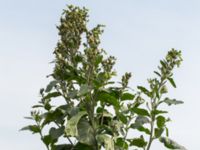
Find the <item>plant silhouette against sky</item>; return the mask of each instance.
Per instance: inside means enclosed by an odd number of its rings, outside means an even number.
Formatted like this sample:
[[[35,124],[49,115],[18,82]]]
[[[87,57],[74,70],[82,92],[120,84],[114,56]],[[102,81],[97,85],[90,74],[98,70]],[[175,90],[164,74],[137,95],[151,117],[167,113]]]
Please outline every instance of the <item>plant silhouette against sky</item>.
[[[98,25],[92,29],[88,29],[87,24],[89,20],[87,9],[70,5],[63,13],[58,28],[60,38],[54,51],[55,59],[53,60],[54,66],[53,72],[48,76],[51,80],[48,85],[40,90],[41,99],[38,104],[34,105],[31,113],[31,117],[25,117],[28,119],[32,119],[35,123],[22,128],[22,130],[29,130],[40,135],[42,141],[48,150],[99,150],[103,148],[106,150],[124,150],[135,149],[150,150],[154,140],[159,140],[166,147],[170,149],[177,149],[181,150],[186,149],[169,138],[169,132],[166,124],[171,120],[166,116],[168,112],[160,109],[160,105],[174,105],[181,104],[184,102],[166,97],[167,89],[167,83],[170,83],[176,89],[176,85],[173,79],[173,70],[181,64],[182,59],[181,52],[174,49],[171,49],[163,60],[161,60],[157,71],[154,71],[155,77],[148,80],[149,87],[138,86],[136,90],[132,90],[129,86],[129,80],[131,77],[131,73],[125,73],[119,82],[113,81],[112,77],[116,76],[116,72],[113,68],[116,60],[114,56],[108,56],[105,50],[100,47],[100,36],[103,32],[103,25]],[[137,132],[140,134],[133,134]]]

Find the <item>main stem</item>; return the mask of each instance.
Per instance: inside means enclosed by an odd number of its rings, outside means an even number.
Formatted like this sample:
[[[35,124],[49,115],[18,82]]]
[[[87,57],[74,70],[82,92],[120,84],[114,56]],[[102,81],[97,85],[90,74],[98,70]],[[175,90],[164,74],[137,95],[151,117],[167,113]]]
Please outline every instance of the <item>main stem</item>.
[[[153,135],[154,123],[154,119],[152,118],[150,125],[151,127],[149,140],[148,145],[146,150],[150,150],[151,145],[153,140]]]

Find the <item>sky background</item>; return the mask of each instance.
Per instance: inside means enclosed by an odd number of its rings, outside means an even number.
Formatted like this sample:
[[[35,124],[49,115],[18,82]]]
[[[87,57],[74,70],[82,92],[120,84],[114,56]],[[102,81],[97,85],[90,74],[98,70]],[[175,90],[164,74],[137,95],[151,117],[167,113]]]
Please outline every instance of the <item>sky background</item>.
[[[90,19],[89,27],[92,27],[99,23],[106,25],[102,40],[101,46],[110,54],[115,56],[118,60],[115,67],[120,77],[126,71],[134,73],[131,82],[131,86],[136,88],[136,85],[146,85],[146,79],[153,76],[152,72],[156,69],[160,59],[162,59],[170,48],[174,48],[182,50],[184,61],[180,69],[175,71],[175,78],[178,88],[176,89],[170,89],[170,96],[184,101],[185,105],[173,106],[167,109],[170,111],[169,117],[174,121],[169,123],[170,133],[170,137],[182,144],[189,150],[196,150],[200,149],[200,115],[200,54],[200,0],[99,0],[76,0],[71,1],[63,0],[52,1],[46,0],[0,0],[0,119],[0,146],[2,150],[44,150],[45,148],[37,135],[32,135],[28,132],[19,132],[19,129],[29,122],[22,117],[28,115],[32,105],[39,101],[38,92],[41,87],[45,87],[48,82],[46,75],[50,74],[53,66],[48,63],[55,58],[52,53],[56,45],[58,39],[56,25],[58,25],[62,10],[66,8],[66,4],[74,4],[89,7]],[[156,141],[153,145],[152,150],[157,150],[166,149]]]

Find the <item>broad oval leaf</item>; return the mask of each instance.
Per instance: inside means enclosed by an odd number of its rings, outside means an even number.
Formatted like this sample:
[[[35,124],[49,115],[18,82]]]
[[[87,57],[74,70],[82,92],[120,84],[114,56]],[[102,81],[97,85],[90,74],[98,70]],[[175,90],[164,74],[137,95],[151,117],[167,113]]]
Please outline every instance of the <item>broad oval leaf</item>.
[[[85,111],[80,111],[82,112],[77,112],[79,113],[74,116],[69,120],[68,120],[66,125],[65,130],[66,135],[74,137],[77,137],[78,136],[78,132],[77,125],[79,121],[83,116],[87,114],[87,112]]]
[[[163,128],[165,125],[166,120],[164,116],[158,116],[156,119],[158,128]]]
[[[80,119],[80,120],[77,126],[78,130],[78,134],[77,138],[79,142],[87,145],[95,145],[95,140],[94,133],[93,129],[87,120],[83,119]]]

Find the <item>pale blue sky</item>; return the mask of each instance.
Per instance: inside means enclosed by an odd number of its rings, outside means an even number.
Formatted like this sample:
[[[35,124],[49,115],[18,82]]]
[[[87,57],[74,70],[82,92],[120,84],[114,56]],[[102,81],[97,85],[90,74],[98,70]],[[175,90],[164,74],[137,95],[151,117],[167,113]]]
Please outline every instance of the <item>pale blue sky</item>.
[[[56,25],[65,6],[70,3],[85,6],[90,9],[90,28],[98,23],[106,25],[105,31],[102,37],[102,47],[106,49],[108,53],[118,57],[116,68],[118,75],[122,75],[126,71],[133,72],[133,78],[131,84],[134,87],[139,84],[146,84],[146,79],[152,76],[152,73],[156,68],[160,59],[162,59],[170,48],[182,49],[184,61],[180,69],[175,72],[175,79],[179,88],[170,90],[171,96],[185,101],[184,105],[169,108],[171,117],[173,121],[169,125],[171,133],[171,137],[188,148],[188,150],[196,150],[200,149],[199,138],[200,140],[200,108],[199,110],[200,102],[200,58],[200,1],[196,0],[97,0],[75,0],[71,1],[63,0],[52,1],[46,0],[0,0],[0,84],[1,105],[0,114],[1,121],[0,126],[0,146],[2,150],[44,150],[45,148],[41,143],[38,136],[32,135],[27,132],[17,132],[21,127],[27,124],[27,121],[22,118],[30,112],[30,107],[39,100],[38,93],[39,89],[45,86],[48,81],[45,76],[51,72],[52,66],[48,63],[54,58],[52,53],[58,39]],[[164,149],[157,141],[153,146],[152,150],[159,150]]]

